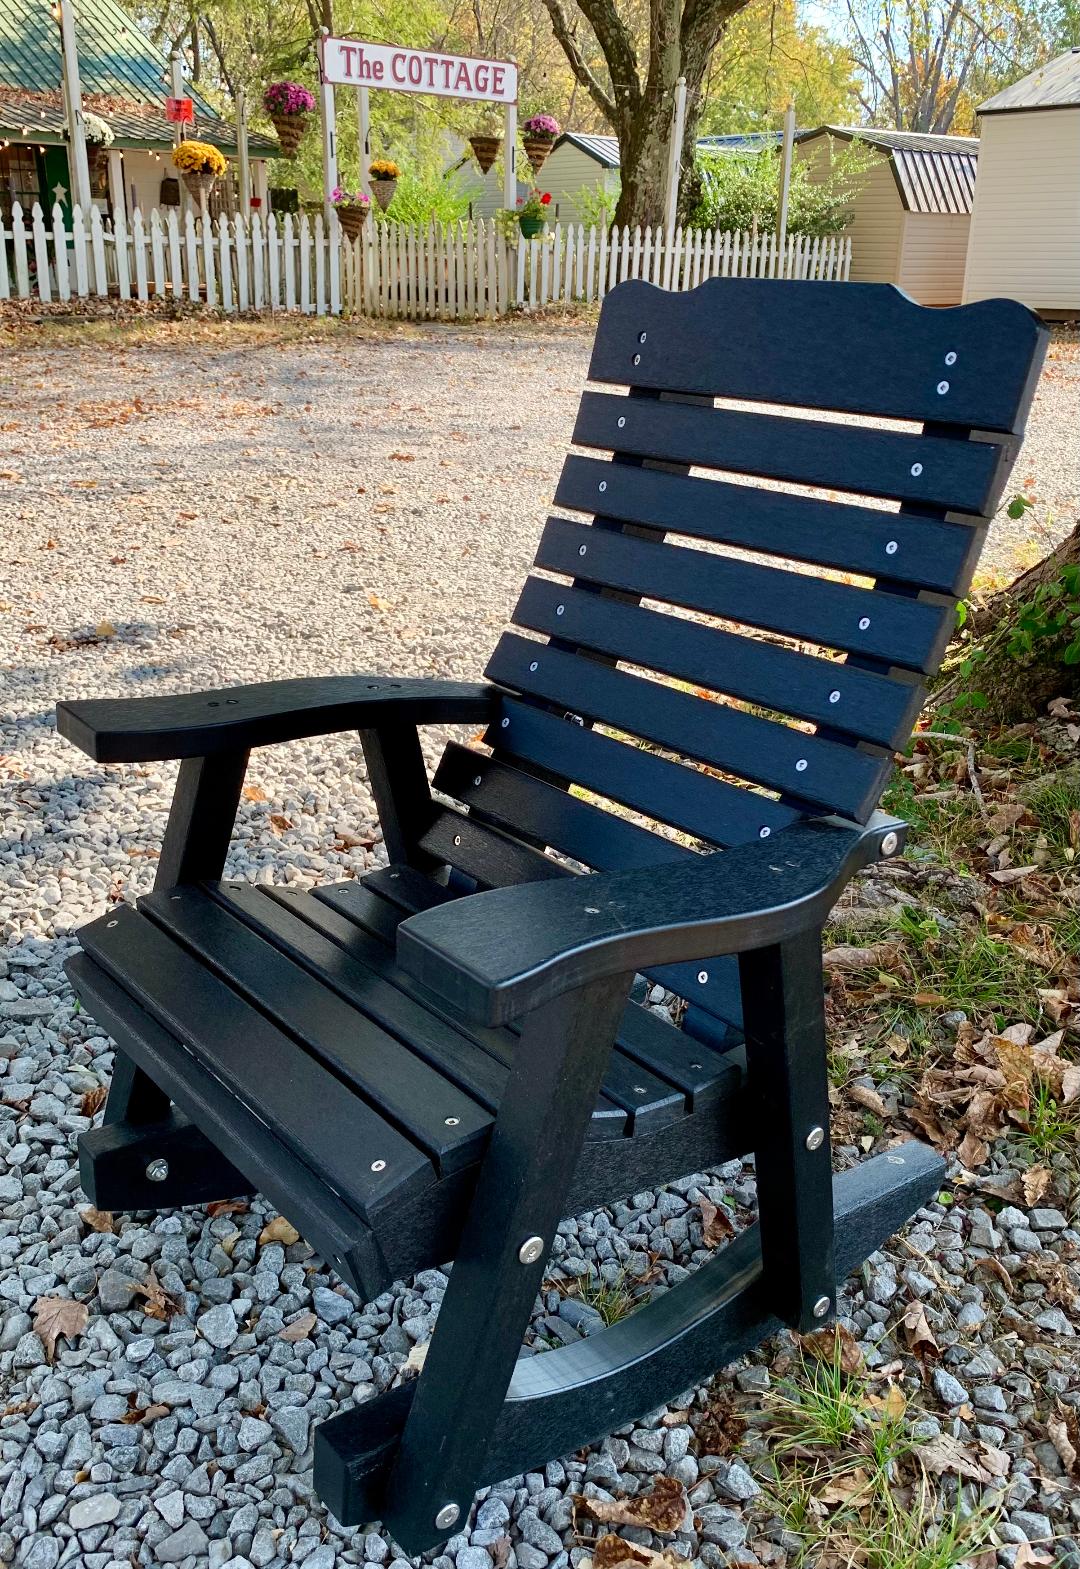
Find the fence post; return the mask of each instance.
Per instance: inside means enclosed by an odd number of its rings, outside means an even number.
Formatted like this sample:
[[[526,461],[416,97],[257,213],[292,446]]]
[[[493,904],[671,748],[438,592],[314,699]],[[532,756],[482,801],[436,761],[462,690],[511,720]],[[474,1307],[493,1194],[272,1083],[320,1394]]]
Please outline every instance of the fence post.
[[[119,298],[126,300],[131,298],[127,226],[123,209],[117,206],[113,216],[113,237]]]
[[[198,303],[201,298],[197,239],[193,207],[189,205],[184,221],[185,237],[185,254],[187,273],[188,296],[192,303]]]
[[[227,215],[223,213],[219,217],[218,233],[220,264],[220,277],[222,310],[231,313],[234,308],[232,265],[230,250],[230,225]]]
[[[37,275],[38,296],[43,303],[51,302],[50,266],[48,251],[48,239],[45,228],[43,214],[40,204],[35,202],[32,209],[32,233]]]
[[[10,287],[6,244],[7,234],[3,227],[2,217],[0,219],[0,301],[10,298]]]
[[[107,277],[103,226],[101,214],[98,208],[92,206],[90,213],[91,244],[94,264],[95,287],[97,295],[103,298],[107,296]]]
[[[167,213],[166,223],[169,251],[169,274],[171,291],[174,301],[182,298],[183,292],[182,254],[181,253],[178,209],[172,206]]]
[[[136,291],[138,299],[144,302],[148,300],[147,260],[145,247],[146,239],[141,211],[136,204],[132,214],[132,235],[136,281]]]

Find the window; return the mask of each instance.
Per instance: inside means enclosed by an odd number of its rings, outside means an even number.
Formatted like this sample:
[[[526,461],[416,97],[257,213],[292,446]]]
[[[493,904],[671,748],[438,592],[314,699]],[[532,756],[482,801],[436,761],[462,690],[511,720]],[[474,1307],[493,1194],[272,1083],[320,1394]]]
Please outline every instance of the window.
[[[17,202],[21,205],[24,215],[28,218],[34,202],[41,200],[37,155],[33,147],[25,145],[10,145],[0,149],[0,216],[6,223],[11,221],[13,203]]]

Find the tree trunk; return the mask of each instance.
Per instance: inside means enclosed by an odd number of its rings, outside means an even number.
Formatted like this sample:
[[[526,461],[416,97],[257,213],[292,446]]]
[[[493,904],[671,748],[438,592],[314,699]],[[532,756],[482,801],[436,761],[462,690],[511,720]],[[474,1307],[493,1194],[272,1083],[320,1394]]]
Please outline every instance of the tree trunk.
[[[1066,665],[1061,657],[1074,632],[1037,637],[1029,654],[1009,653],[1010,638],[1022,608],[1031,604],[1041,587],[1058,580],[1066,567],[1080,564],[1080,522],[1066,538],[1043,559],[974,609],[971,618],[971,635],[968,653],[980,648],[983,656],[966,677],[952,676],[933,698],[935,708],[956,699],[965,689],[983,693],[988,704],[978,712],[998,722],[1011,723],[1032,720],[1057,696],[1076,697],[1080,691],[1080,665]],[[956,716],[967,720],[972,715],[965,709]]]
[[[619,128],[621,190],[614,220],[617,225],[657,227],[663,223],[666,174],[668,166],[674,102],[674,82],[668,92],[646,89],[637,113]]]

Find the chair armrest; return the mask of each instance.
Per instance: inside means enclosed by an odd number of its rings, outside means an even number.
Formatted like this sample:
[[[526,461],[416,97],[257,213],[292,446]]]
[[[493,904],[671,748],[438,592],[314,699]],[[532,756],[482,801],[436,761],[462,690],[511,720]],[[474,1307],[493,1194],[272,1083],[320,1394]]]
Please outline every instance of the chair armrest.
[[[826,820],[795,824],[773,839],[666,866],[523,884],[467,896],[413,915],[398,928],[398,962],[468,1019],[498,1025],[585,984],[619,973],[768,946],[823,922],[847,880],[860,867],[901,847],[905,824],[877,813],[865,829]]]
[[[268,682],[197,693],[59,703],[57,710],[57,731],[99,762],[112,763],[209,756],[218,752],[239,750],[358,728],[372,728],[404,722],[415,724],[482,722],[492,715],[498,693],[487,684],[353,675]]]

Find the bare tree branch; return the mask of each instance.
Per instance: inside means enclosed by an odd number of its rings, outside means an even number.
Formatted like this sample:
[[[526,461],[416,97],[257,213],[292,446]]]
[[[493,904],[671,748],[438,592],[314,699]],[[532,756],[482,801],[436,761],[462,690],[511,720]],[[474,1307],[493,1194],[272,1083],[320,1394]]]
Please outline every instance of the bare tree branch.
[[[612,126],[616,126],[618,112],[615,102],[589,67],[579,49],[559,0],[542,0],[550,16],[555,36],[562,48],[575,77],[585,89]]]

